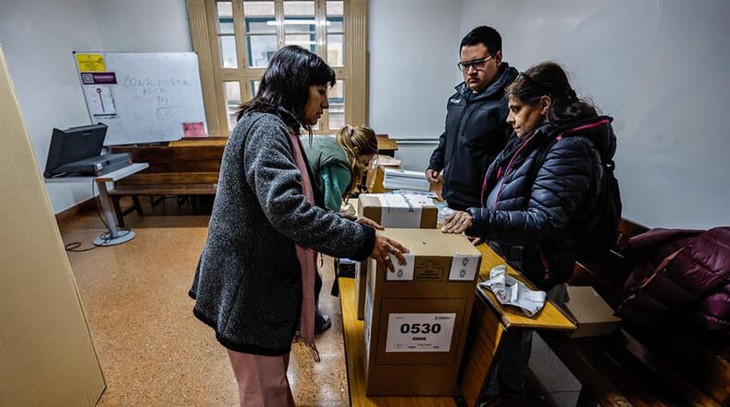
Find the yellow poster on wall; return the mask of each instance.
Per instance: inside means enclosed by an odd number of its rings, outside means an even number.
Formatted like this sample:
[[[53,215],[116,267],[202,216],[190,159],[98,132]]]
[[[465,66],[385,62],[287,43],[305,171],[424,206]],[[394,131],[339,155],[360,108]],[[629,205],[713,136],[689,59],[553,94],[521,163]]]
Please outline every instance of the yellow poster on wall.
[[[75,54],[79,72],[106,72],[104,57],[102,54]]]

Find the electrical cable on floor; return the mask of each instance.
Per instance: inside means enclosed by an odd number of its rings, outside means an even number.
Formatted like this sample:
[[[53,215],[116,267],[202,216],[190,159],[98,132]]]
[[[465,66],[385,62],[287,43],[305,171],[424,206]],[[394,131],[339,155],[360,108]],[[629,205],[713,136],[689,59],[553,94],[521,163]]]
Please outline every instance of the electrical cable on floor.
[[[77,241],[66,244],[64,247],[66,251],[73,252],[84,252],[92,250],[96,248],[96,246],[91,245],[93,246],[86,248],[80,249],[78,248],[82,246],[82,243]]]

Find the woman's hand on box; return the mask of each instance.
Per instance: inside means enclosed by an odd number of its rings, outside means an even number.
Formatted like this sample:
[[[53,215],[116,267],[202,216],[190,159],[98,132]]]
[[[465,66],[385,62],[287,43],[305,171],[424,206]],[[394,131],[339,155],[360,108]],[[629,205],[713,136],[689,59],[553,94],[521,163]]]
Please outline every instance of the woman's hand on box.
[[[396,241],[383,236],[376,235],[374,247],[370,257],[376,260],[378,264],[385,267],[390,271],[395,271],[395,268],[390,257],[391,254],[396,257],[401,265],[406,265],[406,259],[403,253],[408,253],[409,250]]]
[[[444,224],[441,229],[443,233],[449,233],[458,234],[463,233],[467,229],[472,226],[473,222],[473,218],[468,212],[462,211],[456,211],[445,218]]]

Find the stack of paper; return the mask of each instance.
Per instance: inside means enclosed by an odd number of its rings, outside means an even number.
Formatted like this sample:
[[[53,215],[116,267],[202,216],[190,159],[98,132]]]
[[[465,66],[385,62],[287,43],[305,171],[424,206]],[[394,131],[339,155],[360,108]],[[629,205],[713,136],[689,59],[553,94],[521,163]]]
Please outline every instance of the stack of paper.
[[[393,190],[404,189],[418,191],[428,191],[430,187],[430,184],[423,172],[411,171],[399,169],[384,168],[384,179],[383,184],[384,188]]]

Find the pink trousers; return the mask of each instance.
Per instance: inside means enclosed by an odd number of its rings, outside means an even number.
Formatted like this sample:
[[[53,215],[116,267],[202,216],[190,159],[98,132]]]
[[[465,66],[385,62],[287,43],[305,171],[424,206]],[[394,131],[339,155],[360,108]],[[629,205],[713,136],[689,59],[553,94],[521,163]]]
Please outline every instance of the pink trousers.
[[[289,361],[289,354],[278,356],[265,356],[243,353],[227,350],[228,354],[239,388],[241,407],[294,407],[295,405],[293,397],[286,374]]]

